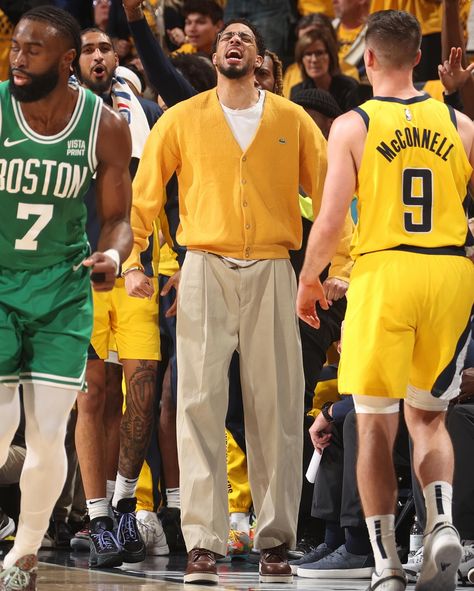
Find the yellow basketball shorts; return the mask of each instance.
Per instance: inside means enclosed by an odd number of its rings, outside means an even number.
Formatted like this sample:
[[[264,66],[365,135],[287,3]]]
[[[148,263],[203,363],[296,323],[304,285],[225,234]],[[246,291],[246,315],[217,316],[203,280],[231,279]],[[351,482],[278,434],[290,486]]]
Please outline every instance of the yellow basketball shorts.
[[[474,266],[469,259],[459,256],[435,255],[396,251],[382,251],[364,255],[357,259],[352,272],[350,286],[347,294],[348,304],[345,319],[338,379],[340,393],[395,398],[405,398],[408,389],[425,391],[439,398],[448,387],[454,375],[450,370],[468,333],[470,316],[474,298]]]
[[[127,294],[124,284],[124,279],[118,278],[113,289],[109,292],[93,292],[94,322],[91,343],[95,351],[100,359],[107,359],[114,339],[116,344],[119,359],[129,359],[160,360],[160,344],[158,318],[158,283],[157,278],[153,278],[154,294],[151,299],[144,299],[132,297]]]

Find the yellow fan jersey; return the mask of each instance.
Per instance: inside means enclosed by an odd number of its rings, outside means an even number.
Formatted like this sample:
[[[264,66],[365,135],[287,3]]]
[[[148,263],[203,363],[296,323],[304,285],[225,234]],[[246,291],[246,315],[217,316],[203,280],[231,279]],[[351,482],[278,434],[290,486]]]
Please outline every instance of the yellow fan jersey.
[[[353,238],[351,254],[355,257],[365,253],[396,248],[415,250],[419,248],[464,247],[467,233],[467,222],[463,204],[472,170],[456,127],[456,116],[453,109],[425,95],[420,95],[407,100],[384,97],[375,97],[356,109],[365,121],[368,130],[358,177],[358,224]]]

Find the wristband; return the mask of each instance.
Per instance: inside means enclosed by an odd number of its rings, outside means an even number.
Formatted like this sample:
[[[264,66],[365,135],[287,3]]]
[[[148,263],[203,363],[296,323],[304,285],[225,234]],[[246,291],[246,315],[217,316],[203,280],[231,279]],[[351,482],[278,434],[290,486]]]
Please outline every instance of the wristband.
[[[144,269],[140,266],[134,266],[130,267],[124,271],[123,270],[121,276],[124,277],[130,272],[135,271],[139,271],[144,272]]]
[[[328,423],[330,423],[334,422],[334,417],[332,417],[329,413],[329,409],[332,405],[333,403],[328,401],[322,406],[321,411],[322,414],[325,419]]]
[[[115,274],[118,276],[118,272],[120,267],[120,257],[119,252],[115,249],[111,248],[103,252],[104,255],[106,255],[112,259],[115,264],[116,268]]]

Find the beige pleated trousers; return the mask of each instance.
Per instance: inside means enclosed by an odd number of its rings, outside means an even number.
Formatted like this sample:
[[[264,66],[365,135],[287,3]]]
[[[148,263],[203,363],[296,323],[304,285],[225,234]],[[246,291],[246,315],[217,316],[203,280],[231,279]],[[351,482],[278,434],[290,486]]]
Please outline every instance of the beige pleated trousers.
[[[188,551],[195,547],[203,547],[225,556],[229,525],[226,464],[225,421],[228,404],[228,370],[233,351],[239,351],[247,449],[248,473],[257,520],[257,526],[254,544],[258,548],[271,548],[282,543],[294,547],[301,488],[304,381],[300,337],[295,309],[296,281],[290,262],[284,259],[259,261],[246,268],[238,267],[215,255],[199,251],[188,251],[181,275],[178,298],[177,333],[178,389],[177,429],[180,476],[182,529]]]

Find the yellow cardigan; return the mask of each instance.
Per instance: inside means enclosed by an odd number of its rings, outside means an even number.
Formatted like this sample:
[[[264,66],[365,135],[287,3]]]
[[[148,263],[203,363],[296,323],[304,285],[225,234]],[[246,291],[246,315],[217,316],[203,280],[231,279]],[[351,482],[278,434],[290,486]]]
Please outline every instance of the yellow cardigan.
[[[302,228],[298,194],[300,185],[312,198],[315,215],[319,211],[326,168],[326,143],[319,129],[302,108],[281,97],[266,92],[263,115],[254,139],[244,153],[231,132],[217,97],[216,88],[180,103],[168,110],[159,120],[149,135],[133,185],[131,223],[134,234],[134,248],[123,269],[139,264],[139,253],[146,248],[153,224],[164,204],[164,187],[174,172],[178,175],[179,191],[180,225],[177,236],[178,242],[189,248],[242,259],[261,259],[288,258],[288,249],[299,249],[301,242]]]

